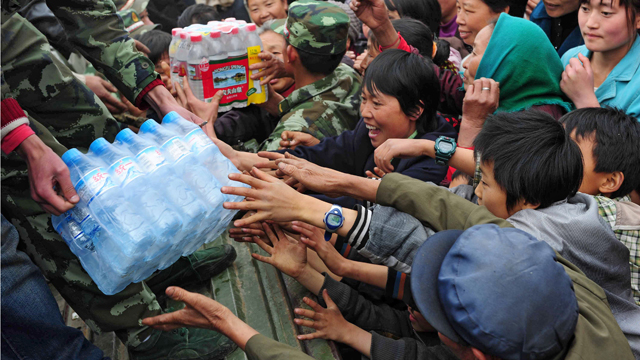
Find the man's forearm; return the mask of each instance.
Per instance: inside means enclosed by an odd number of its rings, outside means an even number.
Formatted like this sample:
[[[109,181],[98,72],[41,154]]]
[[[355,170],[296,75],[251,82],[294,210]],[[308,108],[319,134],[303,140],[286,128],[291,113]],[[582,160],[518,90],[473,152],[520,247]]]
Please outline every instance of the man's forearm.
[[[248,341],[255,335],[260,333],[254,329],[229,311],[229,315],[225,322],[227,324],[222,328],[213,328],[220,331],[224,335],[228,337],[235,343],[244,351]]]
[[[448,165],[465,173],[473,177],[475,170],[475,161],[473,153],[473,150],[458,147],[449,161]],[[435,141],[429,140],[416,140],[420,141],[420,145],[422,149],[422,155],[435,158]],[[460,143],[459,141],[460,146],[465,146]]]
[[[336,191],[342,195],[349,196],[354,198],[371,202],[375,202],[377,190],[380,184],[380,181],[363,177],[347,174],[342,174],[338,182],[339,186],[336,186]]]

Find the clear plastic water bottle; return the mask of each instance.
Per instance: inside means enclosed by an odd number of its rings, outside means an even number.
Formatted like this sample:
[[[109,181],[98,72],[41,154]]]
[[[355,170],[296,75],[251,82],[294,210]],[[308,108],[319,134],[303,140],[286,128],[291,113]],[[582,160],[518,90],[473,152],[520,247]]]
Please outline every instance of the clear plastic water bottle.
[[[239,28],[235,26],[230,28],[228,27],[222,30],[226,39],[227,50],[228,58],[239,57],[247,54],[247,49],[245,45],[242,37],[239,32]]]
[[[187,62],[188,54],[190,50],[191,46],[191,42],[189,40],[189,33],[184,29],[180,34],[180,43],[176,53],[176,61],[178,65],[178,82],[182,87],[182,81],[184,76],[187,76],[187,68],[188,64]]]
[[[218,62],[222,60],[226,60],[228,55],[225,49],[225,43],[223,42],[222,33],[220,30],[211,30],[208,40],[208,52],[209,62]]]
[[[154,188],[152,179],[146,175],[141,167],[135,160],[129,151],[114,146],[102,138],[98,138],[90,145],[90,150],[108,164],[108,172],[129,199],[135,199],[136,204],[140,206],[147,222],[156,233],[157,239],[146,251],[145,262],[147,262],[145,270],[138,273],[133,281],[139,281],[151,275],[159,267],[163,254],[173,245],[174,239],[182,239],[183,215],[178,211]]]
[[[200,197],[207,205],[213,209],[206,221],[210,225],[210,229],[215,229],[217,233],[207,232],[207,242],[214,240],[219,235],[217,226],[221,221],[221,215],[225,209],[222,206],[224,198],[220,190],[221,185],[209,171],[199,163],[196,157],[182,140],[179,135],[161,126],[153,120],[147,120],[140,128],[139,136],[150,140],[158,144],[162,155],[169,161],[170,161],[175,172],[180,176],[198,193]]]
[[[176,60],[176,54],[181,42],[180,33],[182,30],[182,28],[173,28],[172,31],[172,40],[170,44],[168,53],[170,58],[171,78],[172,82],[178,82],[179,75],[179,65]]]
[[[185,232],[183,240],[176,243],[160,266],[160,270],[175,262],[180,255],[191,250],[195,251],[205,241],[204,234],[208,227],[205,221],[212,211],[207,206],[181,177],[177,176],[169,162],[165,158],[155,143],[137,135],[129,129],[124,129],[118,133],[114,146],[119,147],[125,147],[134,154],[137,162],[153,181],[155,185],[161,184],[165,188],[171,190],[166,192],[166,196],[176,208],[180,209],[185,216],[183,219]]]
[[[116,254],[120,254],[131,259],[142,259],[145,252],[155,241],[154,233],[138,210],[134,208],[113,180],[106,169],[88,156],[81,153],[76,149],[69,149],[61,158],[69,168],[71,180],[75,184],[75,188],[81,199],[87,206],[96,219],[100,219],[101,225],[113,235],[111,239],[113,244],[107,241],[93,241],[97,248],[114,246],[118,249],[108,249],[115,266],[121,268],[129,268],[127,261]],[[118,263],[124,260],[124,265]]]
[[[207,43],[203,42],[203,36],[199,33],[190,33],[191,48],[187,56],[188,70],[188,75],[189,85],[193,93],[199,100],[203,101],[205,100],[203,84],[203,73],[204,68],[208,69],[209,65],[208,52],[208,48]]]

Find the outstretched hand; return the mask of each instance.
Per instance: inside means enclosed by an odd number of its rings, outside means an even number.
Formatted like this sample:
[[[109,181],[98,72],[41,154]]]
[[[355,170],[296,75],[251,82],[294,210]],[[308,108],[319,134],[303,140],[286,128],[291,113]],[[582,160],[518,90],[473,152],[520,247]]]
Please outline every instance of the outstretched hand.
[[[313,146],[321,142],[311,134],[295,131],[283,131],[281,135],[281,140],[279,144],[279,150],[284,149],[289,149],[293,150],[298,146]]]
[[[272,265],[284,273],[294,278],[298,278],[303,272],[307,264],[307,255],[306,246],[303,242],[298,242],[284,234],[284,233],[278,225],[274,224],[272,230],[269,224],[263,223],[263,227],[266,234],[273,246],[269,246],[259,237],[254,237],[254,242],[270,255],[270,257],[263,256],[252,252],[252,257],[258,260]]]
[[[248,68],[252,70],[251,79],[255,81],[261,79],[260,84],[263,85],[269,84],[271,80],[284,77],[291,76],[286,71],[283,61],[269,52],[264,51],[258,54],[258,56],[262,61],[252,65]]]
[[[370,28],[374,30],[390,22],[387,8],[383,0],[354,0],[350,2],[350,7],[357,17]]]
[[[316,329],[316,332],[309,334],[298,335],[298,340],[308,340],[320,338],[346,343],[349,336],[349,331],[353,325],[345,320],[339,309],[329,296],[328,292],[325,288],[321,294],[328,308],[324,308],[314,301],[307,297],[302,299],[312,310],[297,308],[294,311],[296,315],[302,316],[309,319],[303,319],[297,318],[293,321],[298,325]]]
[[[208,122],[203,128],[203,131],[211,138],[215,138],[214,124],[217,119],[219,106],[221,100],[223,96],[223,92],[220,90],[216,92],[211,102],[208,103],[198,99],[190,88],[190,86],[186,75],[183,79],[182,86],[178,83],[174,83],[174,87],[178,96],[178,102],[188,110]]]
[[[330,271],[336,275],[341,276],[345,275],[349,260],[345,259],[335,248],[333,244],[329,241],[325,241],[323,237],[322,230],[314,226],[298,221],[293,221],[293,230],[298,232],[301,234],[300,241],[306,245],[309,248],[315,251]]]
[[[385,173],[389,173],[394,171],[394,167],[391,163],[394,158],[408,158],[420,156],[423,154],[421,146],[417,146],[424,140],[418,139],[388,139],[374,151],[374,159],[375,163],[380,170]]]
[[[277,175],[291,177],[284,182],[292,187],[298,183],[303,185],[306,189],[334,197],[340,196],[340,186],[337,181],[342,173],[335,170],[319,166],[304,159],[301,159],[289,153],[285,153],[284,158],[275,160],[279,170]]]

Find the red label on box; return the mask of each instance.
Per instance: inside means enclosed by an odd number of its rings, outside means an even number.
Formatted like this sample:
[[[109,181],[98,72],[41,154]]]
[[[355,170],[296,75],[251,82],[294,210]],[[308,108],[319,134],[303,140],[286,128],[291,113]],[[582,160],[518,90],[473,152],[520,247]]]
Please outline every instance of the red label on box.
[[[205,67],[201,65],[200,69],[202,73],[204,95],[205,99],[211,98],[217,91],[222,90],[224,94],[219,106],[227,106],[236,103],[242,103],[246,104],[247,100],[248,83],[247,74],[248,62],[247,55],[216,61],[209,61],[207,72],[201,70]]]

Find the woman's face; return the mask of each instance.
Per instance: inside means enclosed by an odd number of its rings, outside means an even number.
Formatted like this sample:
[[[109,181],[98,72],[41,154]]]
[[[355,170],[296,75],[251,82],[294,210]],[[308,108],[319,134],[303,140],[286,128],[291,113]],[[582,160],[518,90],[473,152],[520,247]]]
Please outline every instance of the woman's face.
[[[580,0],[543,0],[545,7],[546,12],[550,17],[555,18],[571,13],[578,9],[580,5]]]
[[[456,10],[457,4],[456,6],[457,2],[454,0],[438,0],[439,3],[441,8],[441,15],[442,23],[446,23],[450,21],[455,15],[456,17],[457,8]]]
[[[284,53],[286,50],[286,43],[283,36],[272,31],[265,31],[260,36],[263,44],[263,48],[284,62]],[[293,78],[287,77],[279,78],[271,80],[270,84],[275,92],[282,93],[291,87],[295,81]]]
[[[475,42],[473,44],[473,50],[466,62],[462,65],[465,69],[463,80],[465,87],[465,89],[474,82],[478,67],[481,61],[490,39],[493,32],[493,26],[487,26],[481,30],[475,38]]]
[[[370,93],[363,86],[362,90],[360,111],[367,128],[372,145],[376,148],[382,144],[388,139],[393,138],[407,138],[416,130],[416,121],[420,114],[410,117],[403,112],[397,99],[391,96],[377,92],[374,94]]]
[[[591,51],[596,52],[609,52],[621,49],[625,55],[635,39],[636,31],[631,32],[628,26],[627,13],[625,8],[619,6],[619,1],[612,0],[601,3],[601,0],[591,0],[590,3],[584,3],[580,5],[580,10],[578,14],[579,25],[587,48]],[[640,15],[637,15],[633,24],[635,30],[640,28]]]
[[[374,58],[378,56],[380,53],[378,46],[374,44],[371,40],[372,39],[368,39],[367,44],[367,54],[361,63],[362,72],[363,76],[365,72],[370,63],[372,62]]]
[[[282,19],[287,17],[287,12],[288,6],[286,0],[248,0],[247,3],[252,21],[258,26],[262,26],[267,21],[273,19]]]
[[[500,13],[493,12],[490,7],[480,0],[457,0],[457,15],[456,22],[459,27],[460,36],[465,44],[473,45],[476,36],[487,24],[498,17]]]

